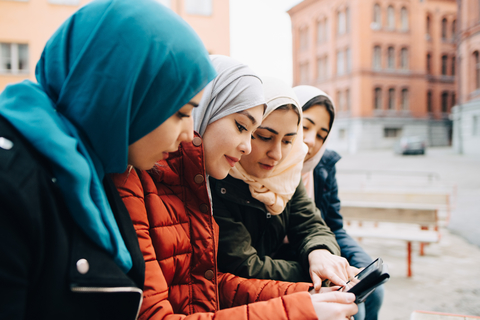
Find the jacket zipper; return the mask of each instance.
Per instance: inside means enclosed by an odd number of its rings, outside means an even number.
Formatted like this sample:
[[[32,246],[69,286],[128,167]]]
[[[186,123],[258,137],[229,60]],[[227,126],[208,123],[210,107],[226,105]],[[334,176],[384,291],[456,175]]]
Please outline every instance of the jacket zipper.
[[[78,292],[87,293],[89,292],[94,293],[110,293],[129,292],[138,293],[140,294],[140,298],[139,302],[135,319],[138,319],[139,314],[140,310],[143,300],[143,292],[141,289],[134,287],[74,287],[70,289],[74,292]]]

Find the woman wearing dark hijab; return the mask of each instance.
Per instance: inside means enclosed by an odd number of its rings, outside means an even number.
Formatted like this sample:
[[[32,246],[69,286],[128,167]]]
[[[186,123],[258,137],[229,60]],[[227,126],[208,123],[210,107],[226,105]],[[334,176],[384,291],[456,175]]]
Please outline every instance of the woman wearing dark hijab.
[[[183,114],[191,112],[199,93],[216,75],[203,44],[193,30],[179,17],[153,0],[97,0],[81,8],[61,26],[47,43],[35,70],[38,83],[27,81],[7,87],[0,96],[0,257],[0,318],[71,319],[135,319],[141,302],[144,279],[144,262],[130,218],[108,174],[125,171],[129,162],[148,169],[176,144],[177,137],[191,129],[191,121],[186,124]]]

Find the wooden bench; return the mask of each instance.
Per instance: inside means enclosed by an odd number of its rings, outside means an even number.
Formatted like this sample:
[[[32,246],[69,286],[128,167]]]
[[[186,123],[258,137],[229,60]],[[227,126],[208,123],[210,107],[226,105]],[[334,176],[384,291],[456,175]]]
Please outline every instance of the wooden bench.
[[[361,202],[374,203],[391,204],[395,206],[406,204],[410,204],[415,205],[416,208],[433,208],[437,209],[437,215],[438,223],[444,226],[448,223],[452,206],[451,192],[441,191],[417,191],[415,192],[403,190],[339,190],[339,197],[343,203],[346,202]]]
[[[442,313],[437,312],[421,311],[415,311],[410,315],[410,320],[463,320],[480,319],[480,317],[478,316],[460,315],[456,314]]]
[[[429,205],[423,205],[404,203],[371,203],[363,201],[342,201],[341,213],[345,221],[344,227],[349,235],[356,238],[382,238],[387,239],[402,240],[407,242],[407,276],[412,277],[412,242],[420,242],[420,254],[423,255],[424,251],[424,244],[438,242],[440,239],[440,234],[438,228],[437,209]],[[372,223],[366,226],[366,222]]]

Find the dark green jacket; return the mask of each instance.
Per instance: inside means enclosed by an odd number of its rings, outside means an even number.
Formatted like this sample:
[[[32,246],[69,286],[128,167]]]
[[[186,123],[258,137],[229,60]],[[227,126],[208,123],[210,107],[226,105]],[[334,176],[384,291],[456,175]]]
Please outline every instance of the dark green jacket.
[[[270,215],[266,209],[264,204],[252,197],[247,183],[229,176],[223,180],[210,179],[212,193],[214,217],[220,228],[218,256],[218,264],[220,272],[227,272],[249,278],[269,279],[295,282],[304,281],[311,282],[308,270],[308,254],[315,249],[328,249],[332,254],[340,255],[340,250],[333,234],[322,219],[321,214],[307,194],[302,180],[299,184],[294,195],[280,215]],[[278,252],[284,241],[287,235],[293,254],[294,259],[287,260],[279,259],[278,255],[286,252]]]

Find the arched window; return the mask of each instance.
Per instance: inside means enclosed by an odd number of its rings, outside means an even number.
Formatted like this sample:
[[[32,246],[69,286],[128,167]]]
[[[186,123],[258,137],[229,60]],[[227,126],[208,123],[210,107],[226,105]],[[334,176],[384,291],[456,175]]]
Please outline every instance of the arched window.
[[[387,9],[387,25],[388,29],[392,29],[391,30],[395,29],[395,12],[393,6],[389,6]]]
[[[390,69],[394,69],[395,67],[395,52],[393,47],[389,47],[387,51],[387,68]]]
[[[432,54],[428,53],[426,59],[426,70],[428,75],[432,74],[431,63],[431,55]]]
[[[379,4],[375,4],[373,8],[373,22],[375,23],[375,27],[378,28],[382,27],[381,26],[381,9]]]
[[[408,53],[408,49],[406,48],[402,48],[400,54],[400,68],[404,70],[408,70],[409,68]]]
[[[452,39],[453,41],[456,37],[456,27],[457,21],[455,20],[453,20],[452,25]]]
[[[395,90],[394,88],[390,88],[388,92],[388,109],[390,110],[394,110],[395,108]]]
[[[349,33],[350,31],[350,10],[348,6],[345,10],[345,25],[346,33]]]
[[[441,27],[441,36],[443,40],[446,40],[447,38],[447,20],[445,17],[443,20],[442,18]]]
[[[432,96],[432,92],[430,89],[427,93],[427,112],[432,113],[433,111]]]
[[[448,59],[447,55],[443,55],[441,58],[441,74],[443,75],[447,75],[447,65]]]
[[[431,40],[431,21],[430,16],[427,15],[426,20],[426,32],[427,40]]]
[[[324,23],[324,41],[328,41],[329,40],[330,30],[329,26],[329,22],[327,18],[325,18]]]
[[[382,92],[381,88],[375,88],[374,93],[374,109],[377,110],[381,110],[382,108]]]
[[[401,10],[401,30],[404,31],[408,31],[409,29],[409,23],[408,10],[404,7],[402,7]]]
[[[443,92],[441,96],[441,106],[443,114],[448,112],[448,92]]]
[[[409,110],[409,94],[408,89],[404,88],[406,89],[402,89],[401,94],[401,104],[402,110]]]
[[[474,66],[473,71],[474,69],[475,75],[474,73],[475,85],[475,89],[480,89],[480,58],[479,51],[475,51],[473,54]]]
[[[337,34],[341,35],[346,33],[346,23],[345,14],[343,11],[339,11],[337,14]]]
[[[380,46],[375,46],[373,52],[373,69],[377,70],[381,69],[381,50]]]
[[[454,76],[455,76],[456,70],[456,58],[454,57],[452,57],[451,64],[451,75]]]
[[[323,43],[324,39],[324,30],[323,21],[317,21],[317,44],[319,44]]]
[[[308,27],[306,27],[301,29],[300,30],[300,48],[303,52],[304,51],[308,50],[309,44],[309,32]]]
[[[337,75],[344,75],[345,73],[345,61],[344,52],[343,50],[339,50],[338,52],[337,50]]]

